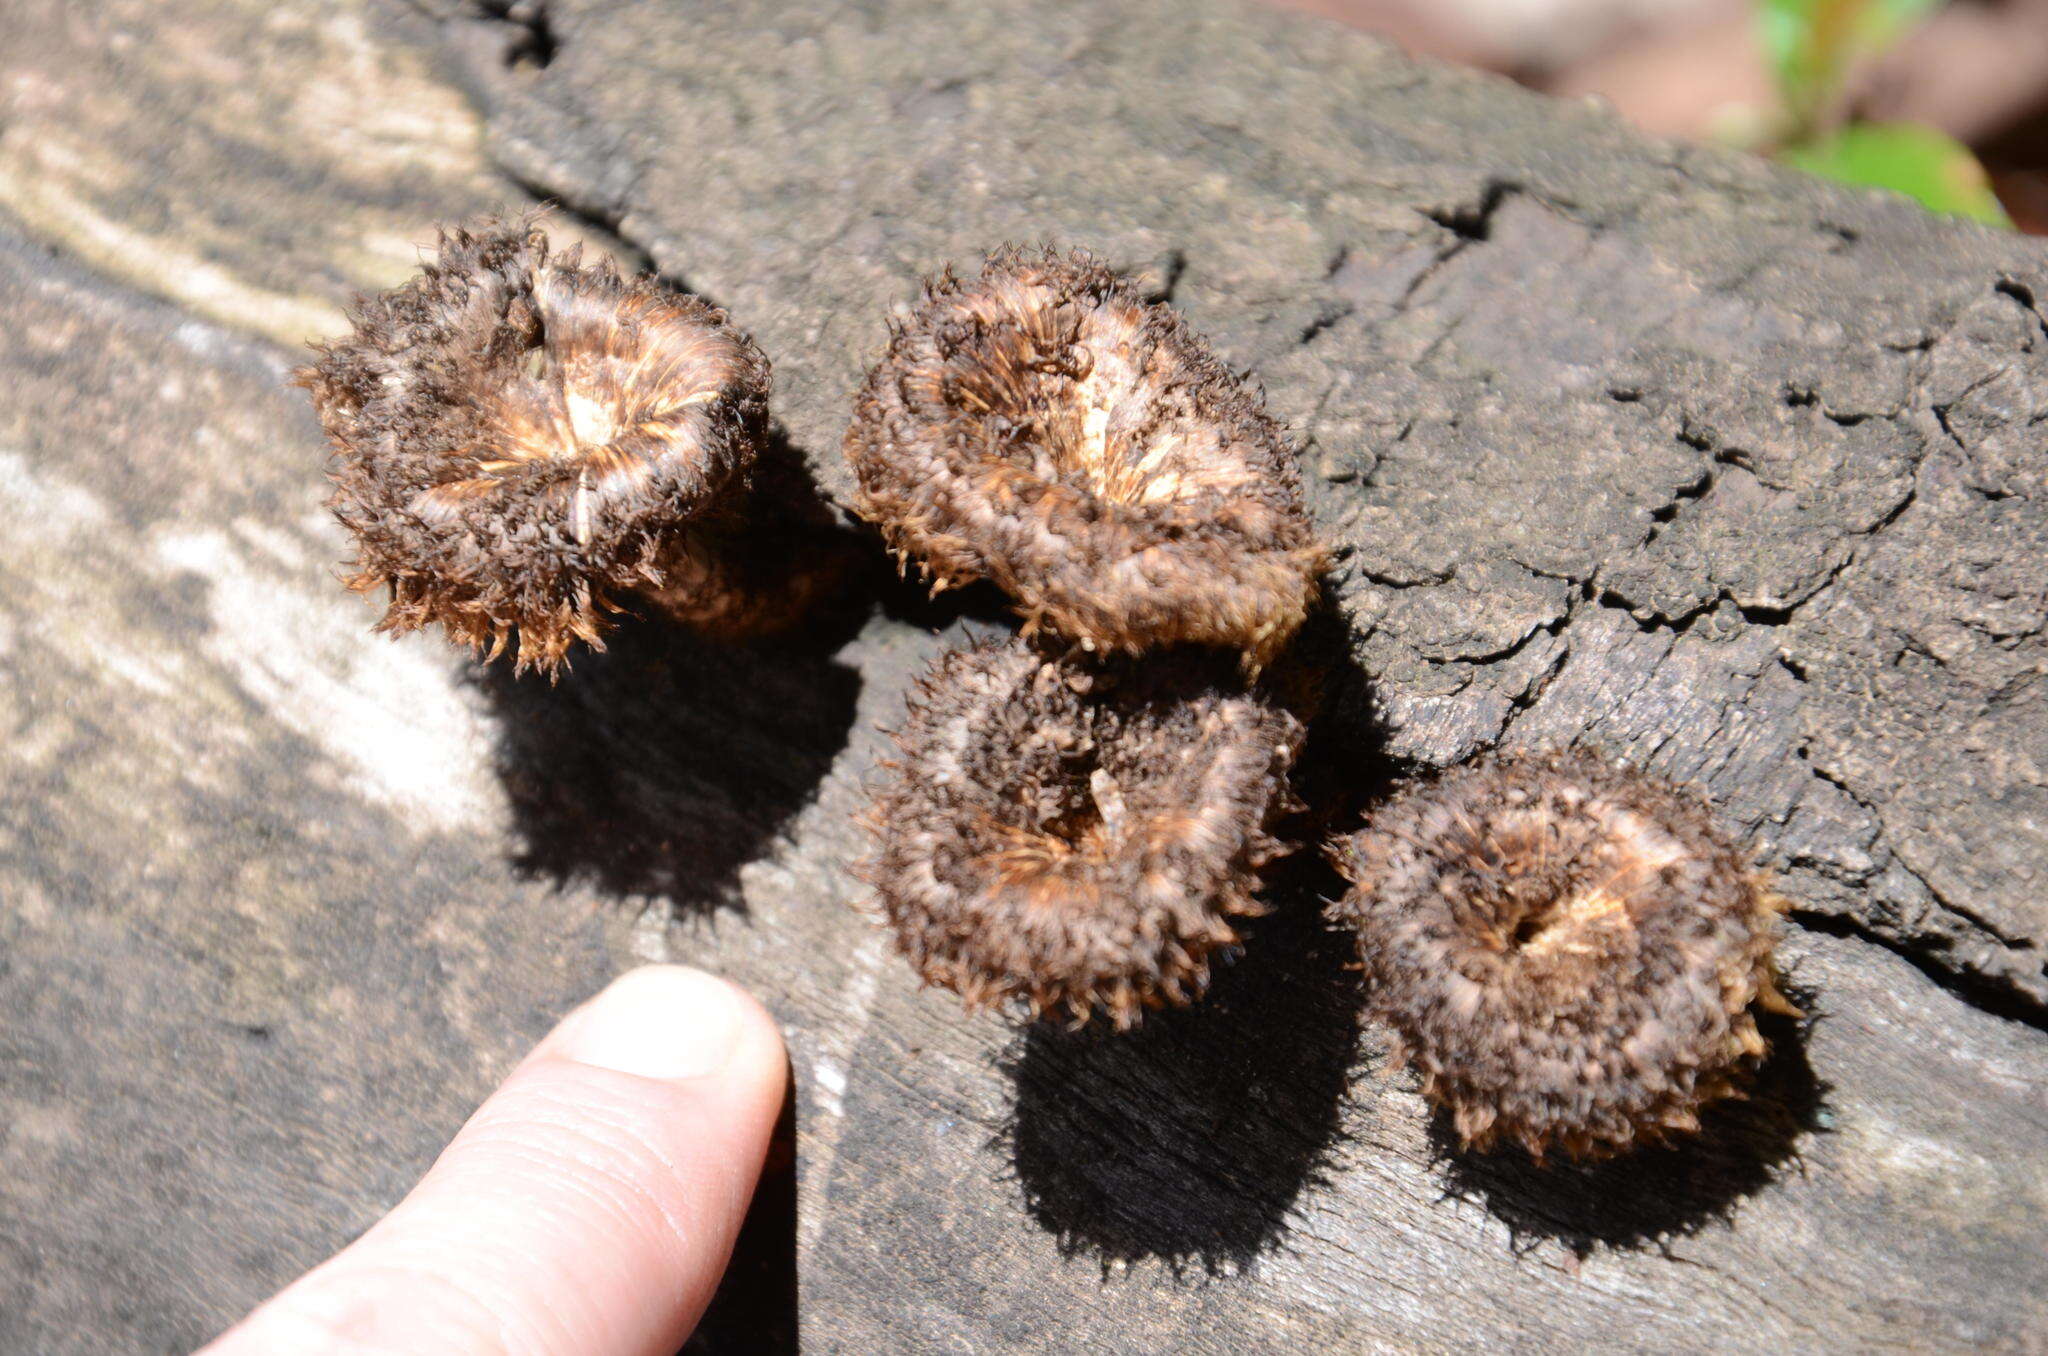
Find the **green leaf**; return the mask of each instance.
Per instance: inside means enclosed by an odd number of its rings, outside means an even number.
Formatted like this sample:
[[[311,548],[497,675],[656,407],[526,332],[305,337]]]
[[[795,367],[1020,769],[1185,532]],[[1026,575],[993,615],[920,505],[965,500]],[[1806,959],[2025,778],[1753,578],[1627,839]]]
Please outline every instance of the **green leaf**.
[[[1795,119],[1818,102],[1822,82],[1814,35],[1814,0],[1758,0],[1757,13],[1759,39],[1770,62],[1781,103]]]
[[[1859,40],[1867,51],[1876,51],[1888,46],[1910,28],[1942,6],[1946,0],[1876,0],[1865,9]]]
[[[1757,7],[1758,31],[1765,51],[1774,69],[1782,74],[1798,59],[1811,31],[1811,0],[1759,0]]]
[[[1805,129],[1814,125],[1835,97],[1853,64],[1882,53],[1946,0],[1757,0],[1758,35],[1775,75],[1780,100],[1796,128]]]
[[[1959,215],[2009,228],[2011,224],[1991,188],[1988,176],[1967,147],[1933,128],[1908,123],[1863,123],[1850,125],[1819,141],[1784,147],[1778,158],[1800,169],[1844,183],[1890,189],[1907,195],[1935,212]]]

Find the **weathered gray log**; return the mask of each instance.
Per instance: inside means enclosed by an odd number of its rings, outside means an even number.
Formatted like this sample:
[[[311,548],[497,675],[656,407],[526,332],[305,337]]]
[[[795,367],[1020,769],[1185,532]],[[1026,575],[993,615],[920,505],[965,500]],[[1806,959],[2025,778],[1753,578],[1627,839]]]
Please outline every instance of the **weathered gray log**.
[[[1352,673],[1325,759],[1359,784],[1494,744],[1585,738],[1704,787],[1731,828],[1754,835],[1800,908],[1787,952],[1817,1020],[1787,1028],[1751,1102],[1718,1115],[1701,1144],[1591,1170],[1449,1156],[1407,1081],[1384,1071],[1341,942],[1316,926],[1312,867],[1278,883],[1275,914],[1205,1006],[1110,1041],[1017,1029],[921,991],[855,903],[860,791],[911,676],[976,622],[887,601],[854,634],[783,652],[723,652],[644,626],[556,688],[469,673],[429,641],[383,642],[330,577],[341,547],[320,509],[318,431],[280,379],[291,354],[126,291],[11,236],[0,252],[0,568],[6,789],[0,808],[0,1349],[186,1347],[386,1208],[507,1062],[567,1004],[640,955],[688,958],[753,983],[789,1025],[798,1076],[799,1260],[805,1345],[860,1350],[2029,1346],[2047,1321],[2048,1095],[2043,493],[2048,277],[2039,248],[1715,153],[1642,143],[1601,114],[1410,63],[1337,28],[1209,4],[868,4],[857,10],[586,0],[471,7],[426,3],[486,113],[492,154],[736,312],[777,362],[779,414],[830,494],[848,396],[919,273],[1010,238],[1081,242],[1152,276],[1303,431],[1315,512],[1347,552],[1335,583]],[[277,213],[316,214],[312,188]]]
[[[390,287],[412,272],[438,221],[529,203],[483,156],[481,117],[459,89],[436,72],[438,46],[428,17],[394,0],[110,0],[83,7],[61,0],[9,0],[0,61],[0,203],[28,232],[111,277],[179,302],[201,316],[295,346],[309,336],[329,337],[343,326],[342,306],[354,290]]]

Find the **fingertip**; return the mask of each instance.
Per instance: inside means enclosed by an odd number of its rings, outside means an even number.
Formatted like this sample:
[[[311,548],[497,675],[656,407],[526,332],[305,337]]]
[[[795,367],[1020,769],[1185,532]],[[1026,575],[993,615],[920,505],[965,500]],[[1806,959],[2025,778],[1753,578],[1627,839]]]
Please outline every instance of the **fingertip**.
[[[668,1082],[702,1079],[729,1073],[773,1077],[778,1097],[787,1059],[779,1029],[771,1014],[751,994],[716,975],[680,964],[650,964],[625,973],[568,1017],[535,1051],[535,1059],[562,1058],[595,1068]]]
[[[265,1306],[217,1347],[221,1353],[280,1349],[266,1342],[285,1332],[304,1351],[403,1349],[420,1333],[437,1332],[437,1350],[578,1353],[674,1350],[686,1338],[723,1272],[785,1100],[789,1067],[778,1025],[758,1000],[724,979],[681,965],[648,965],[621,976],[563,1020],[474,1115],[408,1198],[356,1243]]]

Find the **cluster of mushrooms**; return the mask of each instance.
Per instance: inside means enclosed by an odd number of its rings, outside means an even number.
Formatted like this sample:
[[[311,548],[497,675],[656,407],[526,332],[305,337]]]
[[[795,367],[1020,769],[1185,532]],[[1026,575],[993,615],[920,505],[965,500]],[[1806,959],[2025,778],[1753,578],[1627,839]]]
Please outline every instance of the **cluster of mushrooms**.
[[[858,485],[854,510],[937,589],[987,579],[1005,592],[1023,621],[1018,634],[944,653],[915,687],[871,811],[878,848],[864,870],[904,952],[923,976],[977,1006],[1014,1003],[1038,1015],[1133,1026],[1147,1009],[1195,1001],[1259,904],[1260,872],[1289,850],[1290,772],[1305,742],[1303,683],[1279,680],[1329,561],[1304,508],[1293,446],[1254,385],[1228,370],[1170,306],[1150,302],[1087,254],[1003,249],[970,281],[940,273],[859,392],[843,449]],[[801,625],[836,573],[799,507],[759,479],[768,426],[769,362],[723,312],[660,284],[552,252],[532,219],[444,231],[438,258],[398,289],[357,303],[352,331],[298,373],[333,441],[334,509],[358,546],[350,585],[390,599],[379,628],[397,633],[435,624],[473,651],[552,674],[636,608],[730,638]],[[1770,956],[1781,904],[1695,796],[1583,751],[1481,758],[1403,787],[1325,849],[1351,885],[1329,916],[1355,933],[1377,1014],[1467,1145],[1597,1157],[1696,1129],[1701,1105],[1735,1093],[1765,1050],[1751,1008],[1791,1009],[1774,987]]]

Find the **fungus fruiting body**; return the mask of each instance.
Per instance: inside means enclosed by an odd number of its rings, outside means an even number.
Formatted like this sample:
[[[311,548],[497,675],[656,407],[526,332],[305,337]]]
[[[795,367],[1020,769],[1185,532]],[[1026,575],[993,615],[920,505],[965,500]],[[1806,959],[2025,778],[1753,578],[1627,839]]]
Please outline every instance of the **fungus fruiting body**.
[[[1009,249],[991,255],[977,282],[963,283],[948,270],[927,284],[923,304],[893,330],[891,346],[858,397],[844,449],[859,482],[856,509],[879,527],[892,548],[929,572],[938,588],[987,577],[1011,594],[1030,632],[1042,628],[1086,651],[1131,654],[1180,643],[1240,650],[1255,669],[1285,645],[1311,607],[1323,561],[1303,507],[1295,453],[1255,387],[1228,371],[1170,307],[1148,303],[1086,254]]]
[[[578,249],[556,255],[530,219],[443,231],[438,256],[404,285],[357,303],[351,334],[324,348],[296,377],[309,391],[334,448],[332,507],[357,544],[351,587],[389,593],[381,629],[400,632],[438,623],[456,641],[493,656],[515,642],[518,666],[555,670],[575,641],[594,643],[630,594],[646,593],[679,618],[720,631],[742,626],[752,610],[735,592],[750,568],[732,549],[752,466],[766,432],[769,364],[719,310],[649,279],[623,279],[609,263],[582,266]]]
[[[873,807],[881,844],[867,871],[904,951],[927,980],[959,992],[974,1007],[1021,998],[1037,1013],[1083,1019],[1096,1011],[1127,1027],[1147,1008],[1190,1001],[1204,990],[1212,958],[1239,938],[1233,921],[1262,911],[1254,897],[1258,869],[1280,849],[1269,830],[1289,806],[1286,775],[1303,738],[1298,721],[1256,696],[1201,675],[1191,666],[1085,669],[1051,660],[1016,641],[986,642],[941,656],[912,698],[894,763]]]
[[[1739,1091],[1742,1075],[1766,1050],[1749,1007],[1754,1001],[1791,1011],[1774,986],[1769,956],[1781,906],[1740,850],[1715,831],[1704,804],[1686,792],[1585,752],[1481,758],[1398,793],[1331,854],[1353,886],[1333,912],[1357,929],[1361,956],[1375,984],[1374,1009],[1395,1031],[1400,1055],[1420,1070],[1425,1095],[1447,1111],[1461,1141],[1479,1150],[1514,1141],[1539,1158],[1551,1150],[1594,1158],[1697,1129],[1700,1106]]]

